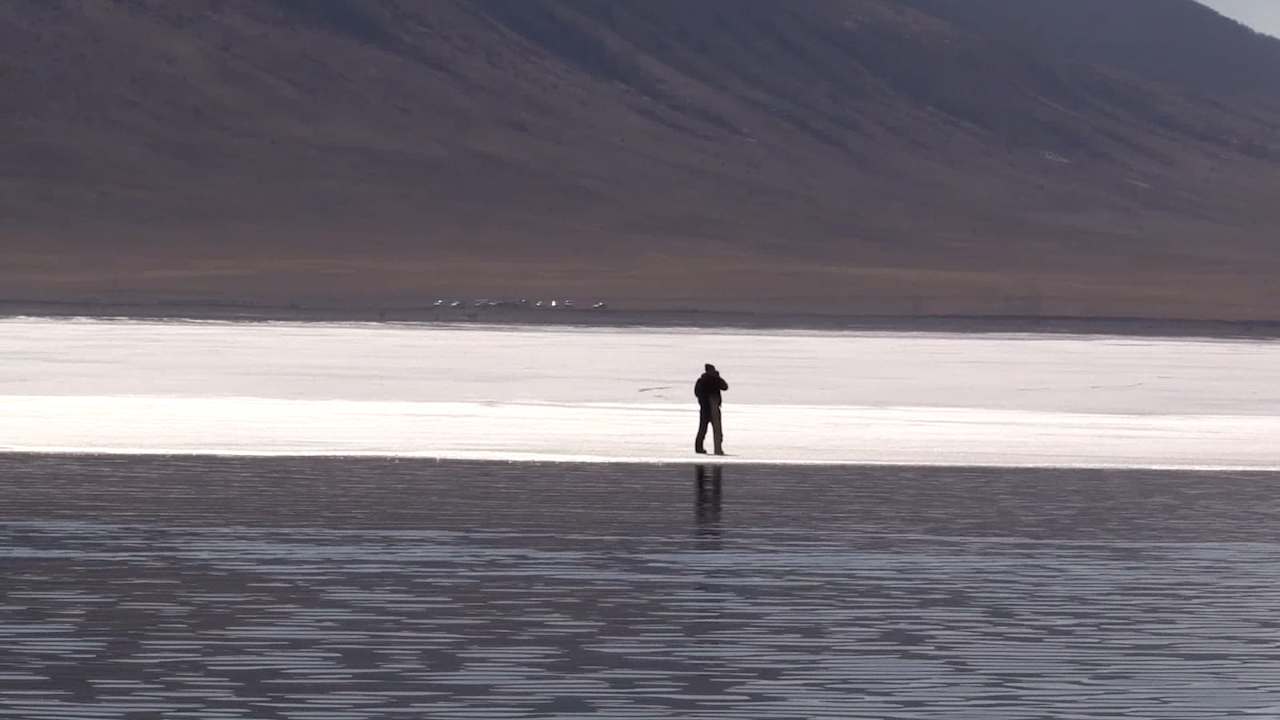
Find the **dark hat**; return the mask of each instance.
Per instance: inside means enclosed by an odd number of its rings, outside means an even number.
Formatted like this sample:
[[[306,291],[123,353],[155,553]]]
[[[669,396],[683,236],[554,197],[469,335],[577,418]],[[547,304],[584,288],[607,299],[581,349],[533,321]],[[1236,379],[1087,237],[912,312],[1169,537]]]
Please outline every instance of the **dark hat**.
[[[706,373],[707,372],[715,372],[716,370],[715,366],[712,364],[708,363],[704,365]]]

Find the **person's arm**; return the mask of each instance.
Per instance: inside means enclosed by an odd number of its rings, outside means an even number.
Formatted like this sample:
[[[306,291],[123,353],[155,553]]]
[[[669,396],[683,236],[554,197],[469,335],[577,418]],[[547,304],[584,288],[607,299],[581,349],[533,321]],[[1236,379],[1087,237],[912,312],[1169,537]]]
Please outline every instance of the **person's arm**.
[[[727,391],[729,387],[726,381],[721,376],[719,379],[719,386],[721,391]]]

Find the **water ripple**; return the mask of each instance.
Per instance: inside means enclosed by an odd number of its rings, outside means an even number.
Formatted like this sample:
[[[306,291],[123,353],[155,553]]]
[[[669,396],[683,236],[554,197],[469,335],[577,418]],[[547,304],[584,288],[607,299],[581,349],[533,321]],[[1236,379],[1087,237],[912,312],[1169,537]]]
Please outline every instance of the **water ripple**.
[[[622,718],[1187,718],[1280,716],[1280,534],[1273,476],[1094,472],[820,468],[810,469],[550,466],[381,461],[14,457],[0,459],[0,718],[198,718]]]

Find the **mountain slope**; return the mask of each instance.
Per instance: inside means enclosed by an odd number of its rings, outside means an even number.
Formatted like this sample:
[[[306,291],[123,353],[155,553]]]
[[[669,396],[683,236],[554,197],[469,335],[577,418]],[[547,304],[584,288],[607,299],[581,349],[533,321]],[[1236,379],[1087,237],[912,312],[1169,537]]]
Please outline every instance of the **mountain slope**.
[[[1280,45],[1186,0],[1133,1],[988,0],[448,0],[419,4],[372,0],[20,0],[1,9],[0,197],[7,297],[240,299],[269,302],[405,303],[438,296],[592,295],[625,305],[813,309],[849,312],[1013,312],[1248,317],[1280,315],[1270,278],[1280,265],[1274,234],[1280,151]]]
[[[1244,96],[1263,94],[1280,99],[1280,41],[1256,32],[1196,2],[1169,2],[1165,0],[1072,0],[906,0],[913,7],[951,22],[967,31],[1036,50],[1058,60],[1099,65],[1200,93]]]

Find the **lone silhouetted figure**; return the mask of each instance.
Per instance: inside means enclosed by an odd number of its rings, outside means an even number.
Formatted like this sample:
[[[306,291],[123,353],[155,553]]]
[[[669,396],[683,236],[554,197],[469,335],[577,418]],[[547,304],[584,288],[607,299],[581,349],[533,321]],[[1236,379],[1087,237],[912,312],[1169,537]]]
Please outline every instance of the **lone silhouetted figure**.
[[[708,424],[713,427],[714,454],[723,456],[723,434],[721,416],[721,392],[728,390],[728,384],[719,374],[714,365],[707,363],[705,367],[705,372],[696,382],[694,392],[700,407],[700,423],[695,442],[695,451],[700,454],[707,454],[704,445]]]

